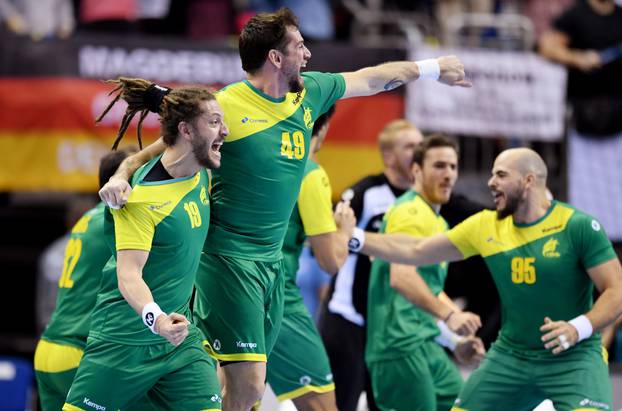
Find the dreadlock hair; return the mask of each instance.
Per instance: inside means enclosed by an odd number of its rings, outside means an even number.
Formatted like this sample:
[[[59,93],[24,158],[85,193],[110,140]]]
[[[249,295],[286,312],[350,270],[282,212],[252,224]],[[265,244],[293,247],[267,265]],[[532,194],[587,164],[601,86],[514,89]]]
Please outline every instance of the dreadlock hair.
[[[107,80],[106,83],[117,84],[116,88],[111,91],[109,95],[117,93],[113,100],[95,121],[100,122],[115,104],[122,98],[128,105],[112,148],[114,151],[123,137],[135,115],[140,113],[137,129],[139,147],[142,148],[142,124],[150,111],[160,114],[161,132],[164,143],[170,146],[175,144],[178,133],[178,126],[180,122],[193,120],[203,112],[200,102],[215,100],[214,95],[206,88],[194,86],[186,86],[174,89],[164,88],[144,79],[120,77],[115,80]]]

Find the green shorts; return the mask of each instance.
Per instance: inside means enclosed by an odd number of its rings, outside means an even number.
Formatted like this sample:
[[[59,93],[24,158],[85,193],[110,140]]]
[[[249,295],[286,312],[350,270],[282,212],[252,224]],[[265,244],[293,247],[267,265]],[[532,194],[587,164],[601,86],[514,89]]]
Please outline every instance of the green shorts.
[[[94,338],[89,338],[85,352],[63,409],[67,411],[84,410],[134,410],[138,409],[177,410],[221,410],[220,386],[216,374],[216,365],[202,347],[200,333],[192,326],[190,334],[177,348],[167,342],[155,345],[126,345],[109,342]],[[149,405],[144,402],[145,394],[148,399]]]
[[[504,409],[508,411],[531,410],[545,399],[551,399],[556,410],[610,410],[612,405],[612,396],[605,349],[580,345],[557,357],[543,359],[525,358],[509,352],[502,348],[496,342],[490,350],[479,368],[475,370],[466,383],[452,410],[457,411],[466,410],[479,411]]]
[[[267,380],[277,397],[279,401],[296,398],[311,392],[322,393],[334,391],[334,385],[328,357],[321,338],[308,312],[303,311],[289,313],[284,316],[280,332],[275,346],[269,357],[267,368]]]
[[[411,355],[389,360],[374,361],[367,364],[370,375],[375,402],[379,409],[383,410],[406,411],[424,411],[449,410],[460,390],[463,382],[459,370],[445,352],[443,348],[433,341],[426,341],[416,348]]]
[[[43,411],[57,411],[61,409],[64,403],[83,354],[83,350],[73,346],[62,344],[41,339],[38,344],[35,353],[34,365],[37,384],[38,394]]]
[[[260,262],[232,257],[202,253],[196,280],[196,293],[193,316],[195,322],[207,338],[208,350],[212,356],[222,361],[260,361],[265,362],[276,342],[283,315],[284,268],[281,260],[274,262]]]

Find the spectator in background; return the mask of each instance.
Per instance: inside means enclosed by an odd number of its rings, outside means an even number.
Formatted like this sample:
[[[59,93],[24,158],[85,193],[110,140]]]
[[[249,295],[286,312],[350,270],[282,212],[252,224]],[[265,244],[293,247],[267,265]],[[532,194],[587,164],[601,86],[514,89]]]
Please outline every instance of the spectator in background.
[[[334,37],[335,31],[331,1],[327,0],[249,0],[249,7],[255,12],[271,12],[283,7],[289,8],[299,17],[300,31],[307,40],[329,40]]]
[[[45,38],[56,36],[62,38],[66,38],[73,32],[75,25],[73,13],[73,5],[71,0],[0,0],[0,20],[4,20],[9,29],[17,34],[29,34],[33,40],[38,41]]]
[[[557,19],[552,29],[542,35],[538,46],[542,55],[569,68],[568,87],[568,98],[573,114],[568,138],[569,202],[591,214],[595,215],[608,230],[609,237],[614,240],[622,240],[622,222],[619,218],[619,205],[622,200],[622,186],[616,182],[622,181],[622,169],[616,167],[622,148],[622,82],[618,81],[622,69],[622,9],[612,0],[580,0]]]
[[[82,29],[93,31],[132,32],[136,30],[136,21],[139,16],[139,5],[137,0],[118,0],[112,1],[90,0],[81,0],[80,5],[80,25]]]

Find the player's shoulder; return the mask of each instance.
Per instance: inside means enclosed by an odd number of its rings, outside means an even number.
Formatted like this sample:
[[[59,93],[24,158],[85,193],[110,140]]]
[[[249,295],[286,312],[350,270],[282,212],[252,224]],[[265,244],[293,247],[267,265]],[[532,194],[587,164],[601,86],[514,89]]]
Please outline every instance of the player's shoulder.
[[[573,206],[569,204],[557,201],[555,205],[566,212],[567,216],[567,227],[571,228],[577,228],[587,226],[589,226],[596,231],[600,231],[601,226],[596,217]]]

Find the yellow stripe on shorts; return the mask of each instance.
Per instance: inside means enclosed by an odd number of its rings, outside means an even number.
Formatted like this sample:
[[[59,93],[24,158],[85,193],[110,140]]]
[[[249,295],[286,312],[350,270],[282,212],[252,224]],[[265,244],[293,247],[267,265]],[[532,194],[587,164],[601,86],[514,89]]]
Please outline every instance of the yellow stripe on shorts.
[[[84,409],[77,407],[71,404],[65,403],[63,406],[62,411],[85,411]]]
[[[73,369],[78,368],[81,359],[83,355],[83,350],[76,347],[54,343],[41,339],[38,344],[35,352],[34,363],[34,367],[35,371],[54,373],[62,372]]]
[[[290,399],[298,398],[299,397],[310,392],[320,393],[324,393],[334,391],[335,387],[334,383],[333,383],[322,386],[314,386],[310,385],[304,386],[292,391],[277,396],[277,400],[281,402]]]

